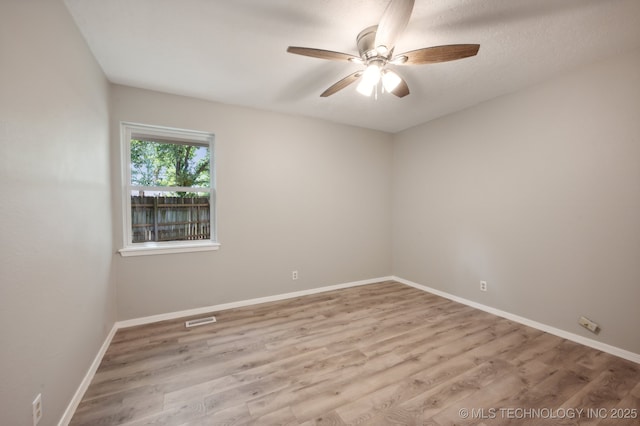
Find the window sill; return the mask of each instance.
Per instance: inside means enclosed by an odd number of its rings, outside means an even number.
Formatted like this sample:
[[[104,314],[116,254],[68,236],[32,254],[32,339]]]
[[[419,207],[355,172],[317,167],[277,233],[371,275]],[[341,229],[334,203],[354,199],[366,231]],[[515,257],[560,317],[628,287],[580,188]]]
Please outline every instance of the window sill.
[[[127,247],[118,250],[121,256],[125,257],[134,256],[155,255],[181,253],[191,252],[212,251],[218,250],[221,244],[209,241],[205,242],[182,242],[168,243],[142,243]]]

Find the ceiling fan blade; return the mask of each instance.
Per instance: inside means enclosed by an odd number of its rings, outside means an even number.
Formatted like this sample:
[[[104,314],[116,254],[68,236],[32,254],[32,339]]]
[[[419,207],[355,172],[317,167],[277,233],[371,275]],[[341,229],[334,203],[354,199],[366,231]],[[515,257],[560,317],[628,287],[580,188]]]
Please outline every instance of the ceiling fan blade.
[[[320,49],[292,46],[287,47],[287,52],[300,55],[323,59],[339,61],[344,61],[360,63],[362,62],[361,58],[356,56],[344,53]]]
[[[400,78],[400,82],[391,92],[391,93],[400,98],[401,98],[411,93],[410,92],[408,86],[406,82],[403,78],[399,76]]]
[[[356,71],[334,84],[323,92],[320,96],[323,97],[327,97],[332,95],[358,80],[362,75],[363,71]]]
[[[424,48],[403,53],[394,57],[391,62],[398,65],[413,65],[444,62],[451,61],[473,56],[477,55],[480,45],[478,44],[457,44],[453,45],[447,45]]]
[[[386,55],[394,48],[396,40],[404,31],[408,23],[414,6],[415,0],[391,0],[384,12],[376,32],[375,41],[375,47],[381,55]]]

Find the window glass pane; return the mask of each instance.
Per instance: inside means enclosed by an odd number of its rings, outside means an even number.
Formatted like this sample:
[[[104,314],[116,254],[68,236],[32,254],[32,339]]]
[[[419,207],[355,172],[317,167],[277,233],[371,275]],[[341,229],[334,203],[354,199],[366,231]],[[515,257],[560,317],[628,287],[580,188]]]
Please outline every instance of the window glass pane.
[[[131,185],[140,186],[169,186],[210,188],[210,154],[208,146],[184,143],[159,142],[147,140],[131,139],[130,149],[131,155]]]
[[[210,209],[210,193],[154,191],[131,191],[131,209],[132,243],[171,241],[190,240],[205,240],[211,238]]]

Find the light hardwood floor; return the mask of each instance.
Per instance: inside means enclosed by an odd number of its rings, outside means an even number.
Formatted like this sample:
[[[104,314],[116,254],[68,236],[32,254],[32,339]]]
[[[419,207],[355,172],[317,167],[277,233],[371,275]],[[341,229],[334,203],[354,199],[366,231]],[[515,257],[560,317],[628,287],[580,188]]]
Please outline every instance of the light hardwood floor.
[[[586,424],[639,425],[640,421],[640,365],[613,356],[395,282],[387,282],[213,313],[219,322],[186,330],[183,319],[118,330],[70,425],[314,425],[419,425],[498,424],[557,425]],[[616,415],[636,418],[612,419]]]

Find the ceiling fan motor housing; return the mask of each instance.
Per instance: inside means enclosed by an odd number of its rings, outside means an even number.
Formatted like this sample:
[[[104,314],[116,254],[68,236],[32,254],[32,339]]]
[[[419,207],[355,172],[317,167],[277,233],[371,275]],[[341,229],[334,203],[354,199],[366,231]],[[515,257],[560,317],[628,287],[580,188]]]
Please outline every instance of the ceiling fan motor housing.
[[[359,33],[356,39],[358,49],[360,55],[365,61],[379,55],[376,49],[375,44],[375,39],[378,26],[374,25],[366,28]]]

